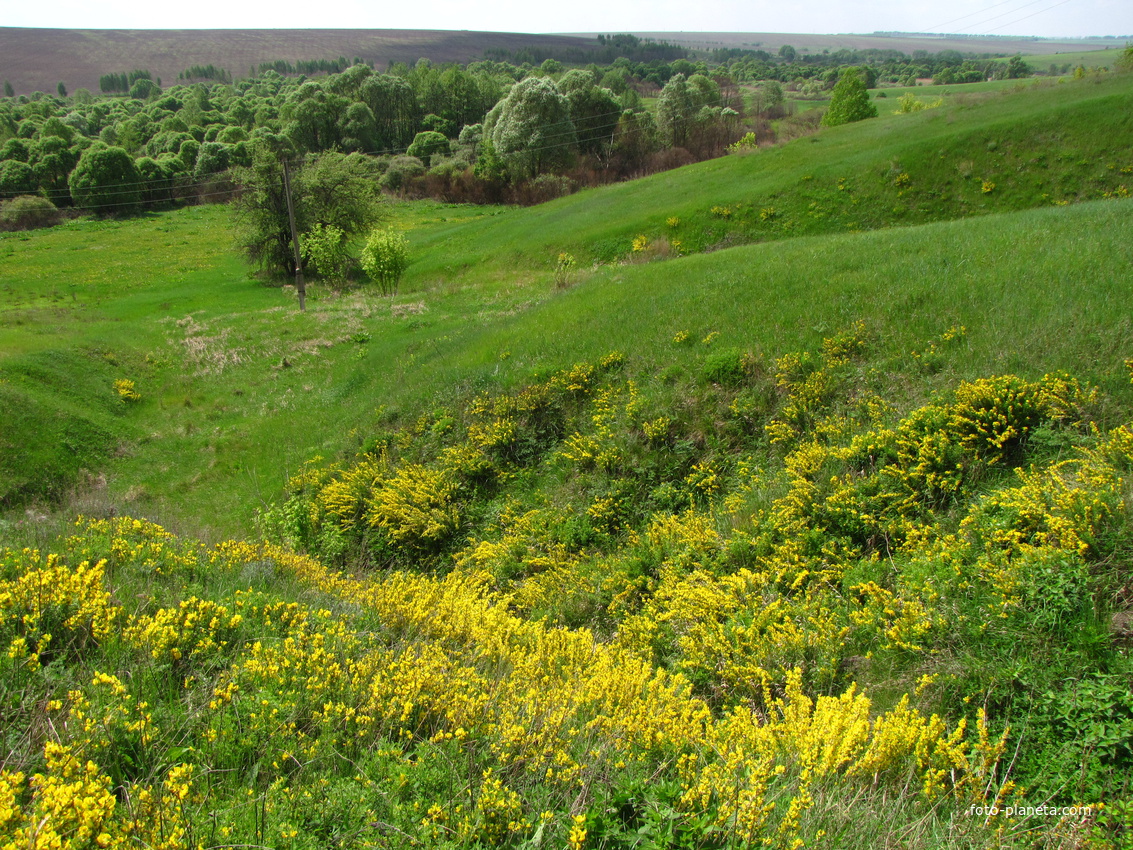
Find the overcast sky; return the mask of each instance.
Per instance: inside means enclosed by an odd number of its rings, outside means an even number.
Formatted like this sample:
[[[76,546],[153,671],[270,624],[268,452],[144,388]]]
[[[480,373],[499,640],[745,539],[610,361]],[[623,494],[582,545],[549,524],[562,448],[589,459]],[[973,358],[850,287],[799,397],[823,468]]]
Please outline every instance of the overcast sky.
[[[540,0],[490,0],[486,3],[463,0],[426,0],[422,2],[375,2],[371,0],[329,0],[301,4],[258,1],[199,0],[189,3],[143,3],[132,0],[54,0],[50,3],[4,2],[0,26],[100,29],[193,28],[303,28],[432,29],[548,33],[581,32],[743,32],[866,33],[881,30],[1057,37],[1133,35],[1133,0],[824,0],[789,2],[774,0],[657,0],[649,3],[620,0],[572,0],[563,3]]]

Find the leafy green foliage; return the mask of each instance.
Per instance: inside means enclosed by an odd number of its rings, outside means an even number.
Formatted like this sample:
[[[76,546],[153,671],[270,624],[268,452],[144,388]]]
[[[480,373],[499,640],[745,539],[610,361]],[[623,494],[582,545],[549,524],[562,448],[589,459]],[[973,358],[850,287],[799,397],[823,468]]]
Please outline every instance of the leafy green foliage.
[[[434,131],[425,131],[417,134],[406,152],[409,156],[416,157],[422,160],[426,167],[430,164],[431,157],[438,154],[448,155],[451,151],[448,139],[441,133]]]
[[[360,260],[363,269],[369,277],[380,285],[383,294],[390,295],[396,294],[399,282],[409,263],[408,242],[402,234],[391,229],[376,229],[370,233],[362,250]]]
[[[311,158],[292,170],[290,182],[297,228],[302,234],[318,223],[336,228],[348,237],[364,232],[386,214],[379,194],[373,162],[358,154],[328,152]],[[238,242],[249,261],[273,273],[294,273],[294,263],[286,195],[284,191],[282,165],[275,155],[262,147],[256,150],[253,166],[238,171],[237,178],[244,188],[232,206],[239,229]]]
[[[132,211],[141,200],[140,176],[133,158],[121,147],[93,146],[84,153],[71,173],[68,181],[71,195],[77,206],[84,207],[101,213],[122,214]]]
[[[859,69],[852,67],[844,70],[833,90],[830,103],[821,122],[826,126],[836,126],[878,116],[877,107],[870,102],[867,88]]]
[[[301,238],[303,257],[318,274],[332,283],[340,282],[345,279],[351,260],[348,250],[346,233],[334,225],[325,225],[317,221]]]
[[[527,179],[544,172],[562,168],[572,160],[577,143],[577,135],[570,117],[570,105],[551,80],[543,77],[528,77],[515,85],[506,98],[496,105],[484,120],[484,135],[490,139],[496,155],[501,159],[508,174],[514,180]]]
[[[1121,55],[1115,64],[1118,69],[1126,72],[1133,71],[1133,44],[1125,46]]]
[[[0,230],[21,230],[52,226],[60,221],[60,214],[57,208],[47,199],[40,196],[17,196],[11,200],[0,202]]]
[[[15,159],[6,159],[0,162],[0,198],[13,198],[20,195],[30,195],[38,190],[38,182],[33,168],[25,162]]]

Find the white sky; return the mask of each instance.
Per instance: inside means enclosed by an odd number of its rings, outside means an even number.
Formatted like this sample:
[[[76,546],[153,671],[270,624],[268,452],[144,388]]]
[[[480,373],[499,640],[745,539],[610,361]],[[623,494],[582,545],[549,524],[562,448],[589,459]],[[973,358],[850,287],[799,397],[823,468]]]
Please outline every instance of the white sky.
[[[304,28],[430,29],[544,33],[583,32],[726,32],[867,33],[880,30],[1058,37],[1133,35],[1133,0],[832,0],[697,0],[654,0],[650,3],[621,0],[570,0],[563,2],[520,0],[398,2],[366,0],[324,0],[318,3],[281,3],[262,0],[197,0],[191,3],[143,3],[136,0],[53,0],[50,4],[4,1],[0,26],[99,29]]]

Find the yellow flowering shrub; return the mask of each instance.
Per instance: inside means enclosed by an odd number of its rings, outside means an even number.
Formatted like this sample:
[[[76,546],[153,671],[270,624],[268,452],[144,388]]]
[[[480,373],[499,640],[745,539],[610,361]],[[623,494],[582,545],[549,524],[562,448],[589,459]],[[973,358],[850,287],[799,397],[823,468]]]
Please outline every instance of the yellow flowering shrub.
[[[1009,375],[965,382],[908,411],[883,398],[879,374],[865,363],[874,340],[861,324],[825,339],[819,352],[780,356],[772,385],[754,364],[736,384],[704,379],[704,368],[669,373],[656,393],[619,376],[620,355],[556,372],[517,390],[422,416],[353,461],[305,467],[291,482],[268,543],[231,541],[207,548],[140,519],[85,520],[57,555],[5,551],[0,559],[0,677],[11,698],[0,710],[20,748],[0,774],[0,835],[26,830],[19,845],[193,847],[251,845],[308,848],[321,841],[393,842],[424,846],[612,846],[648,831],[736,846],[838,845],[816,829],[844,799],[894,801],[895,818],[953,819],[969,803],[1010,799],[1004,754],[1030,784],[1079,757],[1025,761],[1039,735],[1082,743],[1081,767],[1118,768],[1125,752],[1096,732],[1123,710],[1120,673],[1058,690],[1068,664],[1100,652],[1115,566],[1128,545],[1126,492],[1133,467],[1133,429],[1092,426],[1097,392],[1062,374],[1031,380]],[[964,337],[955,327],[936,340],[937,356]],[[1009,732],[1008,708],[1036,731]],[[1032,690],[1048,708],[1024,716]],[[708,359],[695,345],[680,356]]]
[[[20,575],[9,580],[0,580],[0,645],[12,659],[17,659],[34,667],[58,654],[73,656],[87,651],[112,634],[119,611],[105,585],[106,560],[84,561],[74,567],[67,566],[57,554],[42,556],[35,550],[24,550],[15,557],[5,557],[4,573],[20,570]]]
[[[155,660],[168,663],[176,670],[190,667],[208,667],[218,663],[232,652],[244,617],[215,602],[194,597],[181,602],[177,608],[164,608],[152,615],[136,618],[123,632],[123,639],[146,652]]]
[[[461,516],[456,500],[457,484],[444,470],[436,470],[415,464],[405,464],[379,488],[369,506],[366,516],[369,526],[382,528],[396,545],[411,550],[431,551],[443,546],[456,532],[459,527]]]
[[[82,762],[70,748],[49,741],[44,748],[45,770],[29,779],[31,798],[26,807],[19,807],[14,800],[23,780],[22,774],[0,773],[0,823],[11,829],[5,848],[33,848],[37,850],[85,850],[89,848],[125,847],[128,843],[113,820],[117,803],[110,781],[93,761]]]
[[[117,379],[114,383],[114,387],[120,399],[126,402],[133,402],[140,401],[141,396],[136,389],[135,382],[129,379]]]

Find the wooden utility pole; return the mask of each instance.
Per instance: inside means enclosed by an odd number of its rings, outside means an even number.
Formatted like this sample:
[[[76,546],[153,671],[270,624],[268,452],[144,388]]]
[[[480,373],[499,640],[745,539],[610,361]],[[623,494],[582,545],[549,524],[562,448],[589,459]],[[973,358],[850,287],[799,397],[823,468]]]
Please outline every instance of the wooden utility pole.
[[[298,296],[300,311],[305,311],[305,282],[303,277],[301,252],[295,217],[290,185],[288,160],[283,158],[283,180],[288,212],[294,256],[295,270],[295,279]]]

